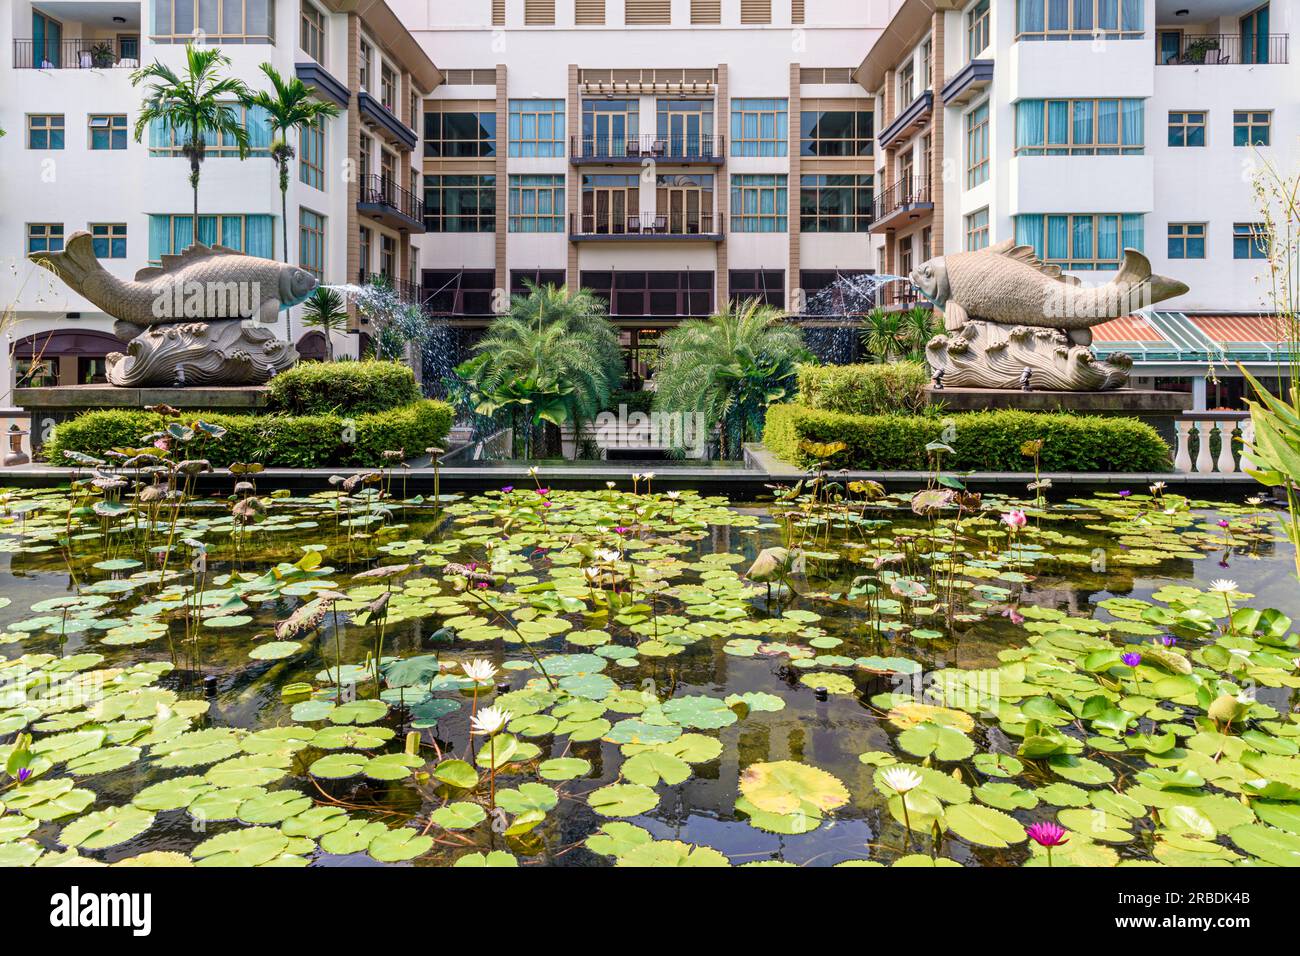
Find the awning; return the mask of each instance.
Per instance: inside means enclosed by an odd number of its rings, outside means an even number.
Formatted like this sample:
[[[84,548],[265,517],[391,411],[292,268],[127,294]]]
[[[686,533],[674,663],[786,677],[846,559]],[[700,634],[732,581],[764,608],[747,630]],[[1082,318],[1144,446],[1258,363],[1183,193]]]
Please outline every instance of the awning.
[[[52,358],[56,356],[79,356],[102,357],[112,352],[121,352],[125,346],[124,342],[107,333],[90,330],[53,330],[55,331],[37,333],[19,340],[13,344],[13,357],[20,359]]]

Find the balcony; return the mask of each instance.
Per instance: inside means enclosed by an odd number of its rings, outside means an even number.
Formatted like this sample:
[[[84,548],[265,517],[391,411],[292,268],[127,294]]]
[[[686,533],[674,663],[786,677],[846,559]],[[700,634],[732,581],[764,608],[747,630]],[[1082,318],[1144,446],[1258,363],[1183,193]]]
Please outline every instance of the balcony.
[[[358,285],[365,286],[373,283],[382,285],[394,291],[401,302],[411,304],[422,304],[424,297],[422,287],[415,283],[397,279],[382,273],[372,273],[363,268],[358,273]]]
[[[912,176],[893,183],[877,194],[873,203],[874,220],[869,228],[872,233],[881,233],[894,230],[932,213],[934,204],[929,177]]]
[[[363,123],[393,145],[408,150],[415,150],[419,143],[417,133],[401,121],[393,110],[364,90],[357,92],[358,105]]]
[[[13,66],[18,69],[139,69],[139,39],[126,37],[119,39],[34,40],[30,39],[15,39]]]
[[[911,101],[878,135],[877,141],[880,148],[886,148],[922,128],[929,120],[933,111],[933,92],[927,89]]]
[[[1287,64],[1289,52],[1289,34],[1273,34],[1248,37],[1244,45],[1241,34],[1179,34],[1177,48],[1164,47],[1163,41],[1156,46],[1156,61],[1158,65],[1228,65]]]
[[[357,205],[358,213],[402,232],[421,234],[425,233],[423,201],[407,190],[400,187],[391,179],[378,175],[369,175],[362,178]]]
[[[572,136],[570,144],[570,163],[575,164],[639,165],[646,159],[685,165],[692,164],[721,165],[725,154],[724,137],[720,135],[690,134],[663,135],[655,134],[641,134],[625,136]]]
[[[721,241],[724,234],[724,216],[710,213],[688,214],[664,214],[651,211],[619,217],[587,214],[570,215],[569,234],[571,241],[623,241],[628,240]]]

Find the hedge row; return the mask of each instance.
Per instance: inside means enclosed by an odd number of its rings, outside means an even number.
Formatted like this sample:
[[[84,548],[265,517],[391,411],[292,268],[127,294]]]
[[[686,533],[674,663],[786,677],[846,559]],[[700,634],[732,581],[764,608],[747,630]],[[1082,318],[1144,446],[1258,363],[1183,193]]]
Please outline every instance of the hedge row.
[[[422,455],[426,447],[443,445],[455,414],[449,404],[433,400],[421,400],[396,408],[366,414],[264,415],[199,414],[194,417],[227,429],[220,441],[197,437],[184,454],[208,459],[214,467],[222,467],[234,462],[257,462],[269,467],[382,466],[382,451],[404,449],[410,458]],[[144,436],[163,430],[168,420],[159,415],[139,410],[90,411],[57,426],[44,451],[53,464],[73,464],[61,454],[70,450],[101,457],[107,449],[140,447]]]
[[[401,362],[366,360],[365,361],[303,362],[273,378],[270,385],[267,410],[295,415],[357,414],[378,412],[409,405],[422,397],[411,368]]]
[[[798,403],[818,410],[868,415],[904,412],[921,413],[928,411],[924,390],[930,379],[927,366],[920,362],[905,361],[889,364],[825,365],[803,364],[798,367]]]
[[[1040,465],[1043,471],[1167,471],[1170,467],[1170,449],[1152,427],[1135,419],[1036,413],[1008,410],[954,414],[943,418],[896,415],[853,415],[819,410],[796,404],[771,405],[767,412],[763,441],[768,450],[786,460],[806,467],[818,459],[805,448],[805,443],[846,443],[846,449],[828,459],[831,467],[861,470],[924,470],[931,467],[926,444],[944,439],[954,452],[943,456],[942,465],[946,470],[1031,471],[1033,460],[1023,455],[1020,447],[1029,440],[1044,439]]]

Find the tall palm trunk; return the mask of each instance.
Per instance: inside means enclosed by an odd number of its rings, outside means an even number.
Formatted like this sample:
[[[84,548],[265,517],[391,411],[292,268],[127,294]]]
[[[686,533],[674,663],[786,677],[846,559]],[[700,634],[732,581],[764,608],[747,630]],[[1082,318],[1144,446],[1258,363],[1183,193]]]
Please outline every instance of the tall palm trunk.
[[[287,207],[288,171],[287,160],[279,159],[279,181],[282,203],[282,240],[284,260],[287,265],[289,261]],[[285,309],[285,342],[292,342],[292,335],[290,309]],[[326,328],[327,351],[330,345],[329,338],[329,330]]]

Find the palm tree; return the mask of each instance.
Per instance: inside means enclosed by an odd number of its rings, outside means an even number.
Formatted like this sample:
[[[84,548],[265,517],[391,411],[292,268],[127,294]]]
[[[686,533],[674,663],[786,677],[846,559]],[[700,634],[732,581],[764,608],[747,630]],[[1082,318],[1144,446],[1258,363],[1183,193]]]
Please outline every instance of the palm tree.
[[[230,66],[231,61],[217,48],[200,49],[187,44],[185,72],[180,77],[169,67],[157,62],[134,72],[131,77],[133,87],[147,80],[151,81],[134,128],[135,142],[141,142],[145,131],[152,122],[160,121],[165,129],[177,131],[185,137],[180,151],[190,162],[190,182],[193,192],[193,234],[197,243],[199,232],[198,197],[201,164],[204,158],[206,133],[228,137],[234,141],[241,159],[248,155],[248,135],[232,102],[243,102],[248,90],[240,79],[220,76],[221,68]]]
[[[259,67],[272,83],[275,92],[263,90],[243,97],[245,107],[259,107],[267,113],[272,134],[271,156],[279,169],[279,184],[282,200],[283,253],[285,261],[289,262],[287,206],[287,191],[289,183],[289,161],[296,155],[294,147],[287,142],[290,130],[300,134],[304,128],[312,125],[327,117],[337,117],[339,108],[332,102],[313,99],[315,88],[307,85],[295,76],[287,80],[268,62]]]
[[[486,416],[506,408],[524,436],[524,457],[532,455],[532,431],[546,421],[557,426],[572,423],[577,433],[602,410],[621,381],[623,362],[616,332],[605,316],[602,301],[585,289],[571,296],[563,288],[529,286],[526,293],[513,296],[509,312],[495,319],[476,347],[476,356],[458,367],[457,372],[466,382],[475,411]],[[528,413],[526,420],[519,423],[520,412]]]
[[[342,296],[336,290],[319,285],[303,303],[304,310],[300,320],[303,327],[319,329],[325,337],[327,360],[332,362],[334,357],[333,351],[332,336],[335,332],[343,332],[346,328],[348,317]]]
[[[901,317],[901,330],[906,352],[910,355],[923,356],[928,343],[938,330],[932,309],[926,306],[919,305],[914,307]]]
[[[703,413],[708,429],[721,424],[722,457],[739,458],[744,442],[757,438],[767,405],[785,399],[795,387],[796,365],[808,355],[799,328],[785,322],[783,311],[751,298],[705,320],[691,318],[661,337],[655,380],[655,410],[674,413]]]
[[[891,361],[897,352],[903,349],[905,337],[902,314],[897,312],[888,312],[880,307],[875,307],[865,316],[859,334],[863,348],[878,361],[885,362]]]

